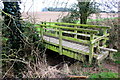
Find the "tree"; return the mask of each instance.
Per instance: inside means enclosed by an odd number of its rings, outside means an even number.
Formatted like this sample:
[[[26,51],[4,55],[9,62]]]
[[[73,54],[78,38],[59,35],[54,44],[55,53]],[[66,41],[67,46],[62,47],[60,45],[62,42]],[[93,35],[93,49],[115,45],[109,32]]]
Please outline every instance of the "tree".
[[[18,50],[23,43],[22,41],[22,37],[20,31],[22,31],[23,33],[22,27],[20,22],[20,18],[21,16],[19,4],[21,2],[18,0],[14,1],[16,2],[11,2],[8,0],[3,0],[4,9],[3,10],[4,14],[3,12],[2,15],[4,18],[4,24],[9,27],[9,31],[7,32],[11,33],[9,35],[9,39],[11,46],[12,49],[17,49]]]
[[[83,2],[78,1],[78,3],[72,5],[71,11],[69,15],[63,18],[62,21],[69,22],[73,22],[73,24],[76,20],[80,20],[80,24],[86,24],[87,20],[87,19],[90,15],[91,14],[96,13],[100,10],[97,6],[97,3],[95,2],[91,2],[90,0],[88,1],[83,0],[85,1]]]
[[[96,12],[94,7],[93,6],[93,2],[87,1],[89,2],[79,2],[78,0],[78,5],[77,5],[79,10],[80,18],[80,23],[82,24],[86,24],[87,20],[87,17],[91,14]]]
[[[21,17],[20,8],[19,6],[20,2],[19,0],[15,0],[17,1],[13,0],[16,2],[10,2],[10,0],[3,0],[4,9],[3,10],[2,14],[4,21],[4,22],[3,26],[8,28],[5,30],[7,31],[2,31],[2,35],[3,33],[5,38],[7,35],[8,41],[8,46],[3,47],[4,49],[2,54],[6,54],[7,56],[12,55],[16,55],[8,58],[16,59],[15,58],[17,57],[14,57],[16,56],[20,56],[22,54],[23,56],[23,51],[20,52],[16,54],[15,52],[19,51],[19,48],[23,47],[23,38],[21,34],[23,31],[22,26],[20,20],[21,20],[20,17]],[[15,74],[14,75],[19,73],[19,69],[22,65],[22,69],[23,68],[22,64],[18,63],[14,63],[13,68],[13,69],[10,70],[7,76],[11,74],[12,75],[11,73]],[[2,65],[4,69],[3,72],[4,72],[9,69],[9,68],[13,63],[12,61],[8,62],[3,62],[3,65]],[[9,51],[8,53],[5,49],[7,48],[6,47],[12,48],[11,49],[7,51]],[[3,59],[7,57],[2,57]],[[6,52],[6,53],[4,52],[5,50]]]

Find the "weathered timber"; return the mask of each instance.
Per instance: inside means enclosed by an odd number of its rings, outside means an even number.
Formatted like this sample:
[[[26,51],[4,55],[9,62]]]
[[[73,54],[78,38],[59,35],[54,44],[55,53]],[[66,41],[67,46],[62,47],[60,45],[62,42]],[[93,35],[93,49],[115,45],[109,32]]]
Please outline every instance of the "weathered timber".
[[[91,42],[87,40],[78,39],[70,37],[65,36],[61,37],[64,39],[73,41],[81,43],[88,44]]]
[[[84,45],[81,45],[76,43],[70,42],[63,40],[62,42],[62,46],[65,50],[66,49],[80,53],[85,55],[89,55],[89,47]],[[44,40],[48,43],[52,44],[56,46],[59,46],[59,40],[58,39],[47,36],[44,36]]]
[[[77,38],[77,34],[75,34],[74,38],[78,39]],[[77,30],[74,30],[74,33],[77,33]],[[73,27],[76,29],[77,29],[77,26]]]
[[[99,48],[106,51],[114,52],[118,52],[117,51],[116,49],[113,49],[102,47]]]
[[[40,24],[40,26],[47,27],[47,26],[57,28],[66,29],[71,30],[75,30],[85,32],[93,33],[96,34],[100,32],[97,30],[88,29],[78,28],[76,29],[71,27],[67,27],[54,25],[48,25]]]
[[[89,61],[90,65],[92,62],[94,49],[94,44],[92,44],[92,40],[94,40],[94,34],[91,33],[90,36],[90,46],[89,57]]]
[[[67,31],[62,31],[63,33],[74,34],[76,39],[78,34],[80,36],[90,37],[90,34],[77,33],[77,31],[73,32]]]
[[[107,40],[109,38],[106,38],[110,35],[109,34],[105,34],[105,35],[97,37],[95,37],[97,38],[92,40],[92,44],[93,44],[103,39]],[[105,44],[105,43],[104,42],[104,44]]]
[[[105,45],[109,35],[107,31],[111,27],[101,26],[91,25],[81,24],[65,23],[59,23],[53,22],[55,23],[45,22],[44,24],[40,24],[41,28],[40,30],[42,30],[41,33],[42,36],[47,48],[59,53],[61,55],[65,55],[72,58],[83,61],[84,63],[85,59],[85,55],[88,55],[89,57],[89,63],[91,64],[93,60],[93,57],[97,59],[98,60],[98,64],[109,55],[112,59],[112,53],[109,54],[109,52],[117,52],[117,50],[106,48],[106,45]],[[99,35],[99,30],[103,30],[103,34],[101,35]],[[100,46],[100,42],[102,41],[103,46]],[[101,28],[96,30],[95,30],[96,28]],[[64,33],[67,34],[68,34],[68,35],[64,35]],[[73,36],[68,36],[70,35],[69,34],[71,35]],[[79,35],[79,39],[78,37]]]
[[[105,39],[102,41],[103,47],[106,47],[106,44],[105,44],[107,40],[108,39]],[[106,35],[107,33],[107,29],[103,29],[103,35]]]
[[[59,29],[59,52],[61,56],[62,54],[62,31],[63,30]]]
[[[68,25],[72,26],[70,25],[75,26],[80,26],[87,27],[90,28],[88,27],[93,28],[99,28],[110,29],[112,27],[108,26],[104,26],[92,25],[83,24],[79,24],[67,23],[54,22],[47,22],[45,23],[54,24],[64,25]]]
[[[98,65],[100,65],[100,61],[101,63],[103,59],[104,60],[109,54],[109,52],[107,51],[102,51],[102,54],[99,54],[97,57]]]
[[[69,51],[62,49],[63,54],[62,52],[62,54],[67,56],[71,58],[73,58],[77,60],[85,62],[83,61],[85,61],[85,57],[83,55],[79,54],[73,53]],[[46,42],[46,47],[51,50],[59,53],[59,47],[51,45],[47,43]]]

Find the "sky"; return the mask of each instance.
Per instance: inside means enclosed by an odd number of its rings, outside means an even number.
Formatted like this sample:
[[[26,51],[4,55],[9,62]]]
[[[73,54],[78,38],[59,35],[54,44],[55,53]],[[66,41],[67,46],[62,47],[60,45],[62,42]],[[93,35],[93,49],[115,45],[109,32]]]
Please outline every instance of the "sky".
[[[71,6],[73,3],[77,3],[77,0],[25,0],[21,0],[22,2],[22,4],[20,4],[21,10],[21,12],[25,11],[25,12],[29,11],[30,12],[36,11],[37,12],[42,11],[43,8],[48,7],[67,7],[67,8]],[[119,4],[114,4],[115,6],[110,6],[110,8],[107,8],[105,4],[107,4],[105,2],[107,2],[108,5],[110,2],[110,4],[115,1],[117,2],[120,0],[93,0],[95,1],[103,4],[100,8],[105,10],[106,11],[112,10],[116,11],[119,9],[115,7],[116,6]],[[0,8],[4,7],[3,6],[2,2],[0,2]],[[85,1],[83,0],[78,0],[79,1]]]
[[[77,2],[77,0],[21,0],[23,1],[21,5],[22,10],[26,10],[25,11],[29,10],[33,11],[31,10],[38,11],[42,11],[43,8],[48,7],[68,7],[72,4]]]

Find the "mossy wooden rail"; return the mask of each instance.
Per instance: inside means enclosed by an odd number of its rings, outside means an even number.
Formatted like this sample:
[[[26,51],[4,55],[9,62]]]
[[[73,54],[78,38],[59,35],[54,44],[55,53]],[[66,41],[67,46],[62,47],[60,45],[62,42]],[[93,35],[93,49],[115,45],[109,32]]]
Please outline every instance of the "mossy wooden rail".
[[[106,40],[108,40],[109,33],[106,31],[110,29],[110,27],[102,26],[92,25],[80,24],[66,23],[50,22],[44,22],[41,24],[39,24],[38,29],[40,26],[40,32],[42,39],[43,37],[44,43],[45,43],[47,48],[54,51],[59,53],[61,55],[65,55],[72,58],[83,61],[84,62],[86,58],[85,56],[88,55],[89,57],[89,63],[91,64],[94,57],[98,62],[98,63],[108,56],[110,54],[107,52],[116,52],[117,50],[106,48]]]

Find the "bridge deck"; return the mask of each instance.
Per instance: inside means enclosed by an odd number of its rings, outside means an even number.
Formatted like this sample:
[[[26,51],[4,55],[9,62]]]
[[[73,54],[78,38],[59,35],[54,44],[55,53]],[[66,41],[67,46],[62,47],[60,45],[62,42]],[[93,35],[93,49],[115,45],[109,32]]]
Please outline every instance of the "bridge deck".
[[[84,52],[89,53],[89,46],[82,45],[78,43],[72,42],[66,40],[62,40],[62,46],[65,47],[71,48],[75,50],[83,51]],[[58,44],[59,44],[59,39],[53,37],[47,36],[43,36],[43,39],[51,43]]]

